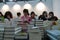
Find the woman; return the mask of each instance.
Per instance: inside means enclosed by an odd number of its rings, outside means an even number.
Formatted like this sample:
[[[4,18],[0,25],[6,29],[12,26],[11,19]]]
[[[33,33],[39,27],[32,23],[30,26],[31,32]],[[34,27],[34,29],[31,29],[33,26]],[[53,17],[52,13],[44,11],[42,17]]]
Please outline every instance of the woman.
[[[23,12],[24,15],[21,17],[22,22],[25,23],[30,23],[30,19],[28,9],[24,9]]]
[[[17,18],[14,19],[17,21],[21,20],[21,13],[19,11],[17,14]]]
[[[26,26],[30,23],[30,19],[28,9],[24,9],[23,12],[23,16],[21,18],[22,22],[21,23],[22,31],[27,32],[27,27],[29,26]]]
[[[9,11],[7,11],[4,16],[5,20],[4,21],[6,24],[6,26],[12,26],[12,19],[13,17],[11,12]]]
[[[55,17],[53,12],[49,12],[49,16],[48,20],[51,21],[57,21],[58,19],[56,16]]]
[[[34,26],[36,26],[36,22],[37,16],[35,13],[35,11],[34,13],[32,10],[30,19],[31,21],[34,20]]]
[[[19,11],[17,14],[18,19],[19,17],[20,19],[21,14]]]
[[[1,11],[0,13],[0,21],[4,22],[2,21],[4,21],[4,17]]]
[[[43,15],[40,15],[38,19],[40,19],[44,21],[47,20],[47,12],[45,11],[41,14]]]
[[[10,21],[11,21],[13,17],[11,12],[9,11],[7,11],[4,16],[5,20]]]
[[[30,20],[31,20],[35,19],[33,20],[37,19],[35,17],[36,15],[32,10]]]

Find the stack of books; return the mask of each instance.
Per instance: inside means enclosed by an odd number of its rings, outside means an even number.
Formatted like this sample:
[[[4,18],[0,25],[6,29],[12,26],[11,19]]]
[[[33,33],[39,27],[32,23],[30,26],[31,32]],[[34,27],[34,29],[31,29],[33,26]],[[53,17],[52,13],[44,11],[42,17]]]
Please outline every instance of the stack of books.
[[[21,31],[21,27],[4,27],[4,40],[14,40],[15,34]]]
[[[4,28],[0,28],[0,40],[3,40],[4,30]]]
[[[20,32],[15,35],[15,39],[18,40],[18,39],[21,40],[25,39],[26,40],[28,39],[28,33],[26,32]]]
[[[39,27],[43,27],[43,20],[36,20],[36,26]]]
[[[29,40],[41,40],[41,35],[40,31],[38,27],[31,27],[33,28],[28,30],[29,34]]]
[[[0,25],[0,40],[3,40],[4,32],[4,24],[6,24],[1,22]]]

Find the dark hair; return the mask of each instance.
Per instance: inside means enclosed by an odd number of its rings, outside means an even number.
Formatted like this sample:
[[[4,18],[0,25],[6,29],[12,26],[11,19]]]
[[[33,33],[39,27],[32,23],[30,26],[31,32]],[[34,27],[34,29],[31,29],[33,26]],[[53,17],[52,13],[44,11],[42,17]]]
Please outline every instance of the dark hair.
[[[1,16],[3,16],[2,12],[0,12]]]
[[[44,16],[45,13],[47,18],[47,11],[43,11],[42,15]]]
[[[26,13],[24,12],[28,13],[28,9],[24,9],[23,12]]]
[[[19,12],[18,11],[17,16],[20,16],[22,14]]]
[[[35,11],[34,13],[32,10],[31,15],[34,14],[35,16]]]
[[[9,11],[7,11],[4,16],[4,18],[9,18],[7,17],[9,14],[10,18],[13,18],[12,13]]]
[[[54,15],[54,13],[53,12],[49,12],[49,16],[51,13],[53,17]]]
[[[27,13],[29,16],[29,12],[28,9],[25,9],[24,8],[23,13]]]

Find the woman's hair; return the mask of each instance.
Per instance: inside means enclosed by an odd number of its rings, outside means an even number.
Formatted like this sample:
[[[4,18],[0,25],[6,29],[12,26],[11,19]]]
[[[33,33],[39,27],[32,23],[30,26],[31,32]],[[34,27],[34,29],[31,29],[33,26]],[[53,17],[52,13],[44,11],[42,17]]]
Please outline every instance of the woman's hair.
[[[25,9],[24,8],[23,13],[27,13],[29,16],[29,12],[28,9]]]
[[[24,9],[23,12],[26,13],[24,12],[28,13],[28,9]]]
[[[34,13],[32,10],[31,15],[34,14],[35,16],[35,11]]]
[[[4,18],[9,18],[6,16],[10,16],[10,18],[13,18],[12,13],[9,11],[7,11],[4,16]]]
[[[1,16],[3,16],[2,12],[0,12]]]
[[[51,13],[53,17],[54,15],[54,13],[53,12],[49,12],[49,16]]]
[[[47,18],[47,11],[43,11],[42,15],[44,16],[45,13]]]
[[[18,11],[17,16],[20,16],[22,14],[19,12]]]

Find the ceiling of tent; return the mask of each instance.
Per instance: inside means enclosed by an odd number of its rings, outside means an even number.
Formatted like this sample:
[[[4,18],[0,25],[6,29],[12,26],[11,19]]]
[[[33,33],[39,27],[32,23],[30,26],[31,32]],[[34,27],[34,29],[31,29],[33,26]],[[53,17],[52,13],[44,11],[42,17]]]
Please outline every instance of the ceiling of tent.
[[[11,2],[22,1],[44,1],[42,0],[0,0],[0,3],[7,2]],[[47,0],[43,0],[45,1]]]
[[[20,1],[36,1],[34,0],[0,0],[0,3],[4,2],[2,1],[8,2],[13,1],[11,2]]]

